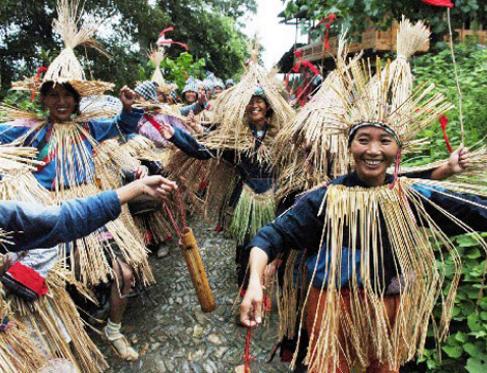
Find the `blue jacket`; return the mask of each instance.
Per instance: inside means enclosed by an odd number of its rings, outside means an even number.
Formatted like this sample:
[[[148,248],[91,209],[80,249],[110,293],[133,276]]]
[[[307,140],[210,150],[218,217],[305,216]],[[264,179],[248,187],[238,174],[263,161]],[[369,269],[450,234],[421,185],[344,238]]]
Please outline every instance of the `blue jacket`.
[[[119,136],[120,132],[127,134],[136,132],[138,122],[143,114],[143,110],[134,109],[130,112],[123,111],[113,118],[107,119],[91,120],[85,124],[85,128],[97,142],[101,142],[105,140]],[[27,125],[15,125],[11,123],[0,124],[0,143],[10,143],[26,135],[32,128]],[[44,167],[33,173],[36,178],[42,186],[49,190],[54,188],[53,184],[56,178],[56,159],[52,158]],[[31,146],[37,148],[40,153],[46,145],[45,137],[50,131],[51,124],[42,127],[37,131],[29,135],[24,142],[24,146]],[[78,175],[77,183],[80,184],[87,181],[88,177],[83,169],[78,168]],[[91,143],[85,138],[84,143],[89,152],[93,153],[93,149]],[[90,160],[92,169],[94,167],[92,157]]]
[[[249,250],[253,247],[258,247],[266,252],[270,261],[285,250],[293,249],[302,250],[306,249],[310,256],[307,263],[308,268],[312,272],[315,267],[318,249],[327,250],[320,247],[324,221],[323,216],[318,216],[318,212],[326,193],[327,189],[324,185],[301,196],[293,207],[278,217],[271,223],[262,228],[247,246]],[[487,231],[487,209],[464,202],[460,199],[473,201],[479,205],[487,207],[487,199],[471,195],[460,195],[461,199],[453,197],[458,194],[449,191],[447,196],[437,186],[432,192],[431,187],[425,188],[419,182],[412,185],[414,189],[427,198],[432,204],[424,203],[425,210],[445,234],[450,236],[466,232],[436,209],[433,204],[438,205],[459,219],[473,229],[479,231]],[[395,259],[391,251],[387,249],[390,245],[385,224],[382,220],[381,225],[381,240],[384,250],[381,268],[372,267],[380,279],[384,279],[386,286],[396,276]],[[351,271],[353,260],[359,265],[360,257],[352,258],[347,255],[347,235],[345,235],[341,272],[341,286],[347,286],[348,281],[352,275]],[[331,184],[339,185],[367,187],[354,172],[333,180]],[[325,271],[328,256],[326,252],[320,258],[317,269],[316,279],[312,286],[320,288],[327,275]],[[389,174],[386,178],[386,183],[390,183],[393,179]],[[422,219],[417,219],[419,223]]]
[[[12,232],[12,239],[13,245],[6,245],[5,250],[10,251],[19,251],[40,248],[49,248],[63,242],[68,242],[88,235],[108,222],[117,218],[121,211],[120,201],[115,191],[106,191],[94,196],[81,199],[74,199],[63,202],[60,206],[53,206],[47,207],[37,204],[14,201],[0,201],[0,228],[7,232]]]

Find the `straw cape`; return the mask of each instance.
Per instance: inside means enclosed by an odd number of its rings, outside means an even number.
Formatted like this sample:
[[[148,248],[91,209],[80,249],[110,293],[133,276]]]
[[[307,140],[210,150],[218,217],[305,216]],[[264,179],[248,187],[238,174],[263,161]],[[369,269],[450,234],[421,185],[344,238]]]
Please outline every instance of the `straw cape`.
[[[94,302],[91,295],[63,265],[57,254],[57,248],[49,250],[34,250],[51,265],[46,281],[49,290],[46,295],[33,302],[27,302],[12,294],[7,294],[4,287],[0,284],[0,309],[2,321],[5,325],[10,324],[10,328],[0,333],[0,368],[2,372],[35,371],[47,364],[50,359],[60,357],[69,360],[79,371],[96,372],[104,370],[107,366],[102,354],[93,343],[84,328],[84,324],[72,300],[65,288],[68,283],[74,285],[82,295]],[[37,150],[33,148],[0,145],[0,173],[2,177],[0,184],[0,199],[21,201],[47,205],[52,203],[52,199],[48,191],[42,187],[31,172],[44,163],[35,159]],[[8,251],[9,234],[0,229],[0,245]]]
[[[370,188],[346,186],[332,183],[327,185],[318,216],[324,223],[319,248],[318,257],[325,255],[331,260],[326,261],[327,274],[322,283],[318,303],[326,304],[326,312],[314,313],[310,343],[305,362],[312,373],[326,371],[330,363],[337,367],[340,354],[344,355],[350,366],[368,367],[375,359],[395,369],[422,353],[431,320],[437,341],[442,340],[447,334],[457,287],[461,272],[461,260],[452,241],[430,215],[432,210],[465,232],[472,232],[471,228],[443,208],[431,202],[428,196],[435,193],[470,203],[452,191],[487,196],[486,187],[420,179],[420,187],[414,184],[419,180],[398,177],[397,172],[391,184]],[[434,85],[425,84],[405,93],[412,77],[390,63],[383,64],[377,59],[374,69],[368,61],[360,61],[349,66],[338,66],[336,73],[340,82],[334,88],[338,102],[334,117],[347,136],[365,125],[383,128],[393,135],[403,151],[414,150],[421,130],[431,127],[440,114],[447,112],[452,106],[441,94],[436,93]],[[377,273],[386,252],[393,257],[394,267],[389,269],[394,272],[399,296],[395,322],[391,323],[384,304],[388,288]],[[352,258],[360,258],[360,266],[352,268],[360,275],[361,283],[353,276],[346,290],[350,295],[350,313],[342,312],[341,283],[342,263],[340,259],[348,255]],[[301,324],[317,270],[315,266],[301,311]],[[453,263],[453,280],[446,281],[444,264],[447,259]],[[434,319],[433,308],[439,299],[442,310],[439,320]],[[478,233],[471,234],[485,250],[487,245]],[[340,343],[339,332],[344,334],[346,344]],[[388,244],[382,241],[381,237],[387,237]],[[441,248],[442,256],[435,254]],[[287,299],[292,306],[293,299]]]

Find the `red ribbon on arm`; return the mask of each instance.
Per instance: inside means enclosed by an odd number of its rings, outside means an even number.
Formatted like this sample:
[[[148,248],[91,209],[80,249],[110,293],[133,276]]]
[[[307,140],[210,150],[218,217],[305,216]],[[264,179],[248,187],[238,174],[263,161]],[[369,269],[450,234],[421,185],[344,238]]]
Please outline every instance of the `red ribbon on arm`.
[[[446,131],[448,122],[448,118],[444,115],[441,115],[439,118],[439,122],[441,126],[442,131],[444,140],[448,151],[450,153],[454,152],[453,151],[453,149],[451,145]]]
[[[454,5],[451,0],[420,0],[424,3],[428,5],[440,7],[454,8]]]

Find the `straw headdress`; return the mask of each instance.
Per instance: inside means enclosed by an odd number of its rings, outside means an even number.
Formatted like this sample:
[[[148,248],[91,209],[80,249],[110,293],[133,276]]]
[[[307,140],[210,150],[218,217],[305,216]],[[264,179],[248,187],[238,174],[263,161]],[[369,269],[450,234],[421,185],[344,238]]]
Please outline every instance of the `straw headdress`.
[[[308,189],[337,176],[345,174],[349,166],[349,160],[347,146],[347,134],[350,124],[345,124],[340,118],[345,112],[348,101],[339,99],[340,92],[346,90],[345,82],[339,75],[344,73],[357,63],[357,57],[346,64],[345,59],[348,53],[345,43],[345,35],[339,38],[339,45],[336,63],[339,69],[329,74],[316,94],[296,116],[294,122],[290,123],[281,131],[276,140],[277,144],[274,148],[274,159],[281,169],[278,195],[282,197],[293,191]],[[378,96],[389,88],[395,101],[387,104],[392,108],[397,106],[397,102],[403,102],[412,93],[413,78],[408,59],[428,41],[429,32],[421,21],[413,25],[404,18],[400,24],[397,36],[397,57],[383,74],[379,74],[367,80],[367,96]],[[386,97],[376,97],[375,101],[380,100]]]
[[[58,0],[57,7],[58,18],[53,21],[53,31],[60,35],[64,43],[64,47],[60,54],[53,60],[43,78],[41,82],[39,78],[32,78],[19,82],[13,83],[13,89],[24,89],[35,92],[39,91],[43,83],[49,82],[60,83],[69,83],[82,96],[87,96],[100,94],[113,88],[113,84],[100,81],[92,81],[86,80],[85,74],[81,65],[74,52],[75,48],[80,45],[89,46],[103,52],[93,37],[100,25],[92,20],[86,21],[81,21],[82,12],[79,12],[79,0]]]

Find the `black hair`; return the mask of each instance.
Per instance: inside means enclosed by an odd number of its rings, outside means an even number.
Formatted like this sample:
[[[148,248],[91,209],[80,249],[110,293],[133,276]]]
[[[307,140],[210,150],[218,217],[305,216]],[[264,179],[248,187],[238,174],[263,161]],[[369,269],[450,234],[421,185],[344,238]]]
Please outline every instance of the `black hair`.
[[[79,109],[81,98],[80,94],[76,90],[71,84],[67,82],[63,83],[56,83],[52,81],[48,81],[44,83],[43,83],[40,89],[40,93],[41,99],[49,94],[50,90],[53,89],[56,84],[59,85],[69,93],[75,100],[75,108],[74,112],[77,114],[80,114],[80,109]]]

